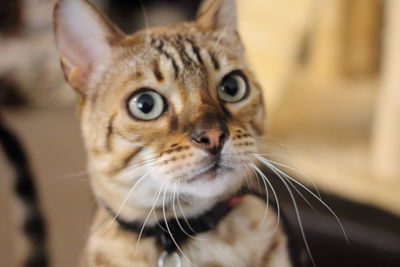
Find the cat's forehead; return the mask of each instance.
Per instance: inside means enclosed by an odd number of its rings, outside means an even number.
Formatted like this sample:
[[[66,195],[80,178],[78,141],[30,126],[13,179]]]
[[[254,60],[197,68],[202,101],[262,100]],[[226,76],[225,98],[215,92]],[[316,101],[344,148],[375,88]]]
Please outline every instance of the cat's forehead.
[[[241,51],[233,51],[236,49],[227,47],[228,40],[223,35],[210,32],[201,31],[187,26],[182,27],[170,27],[140,32],[127,38],[126,42],[117,63],[120,65],[123,72],[130,77],[138,77],[131,82],[144,83],[140,86],[157,86],[161,83],[165,85],[169,83],[178,84],[187,89],[195,87],[199,89],[206,86],[211,75],[216,79],[220,79],[222,75],[236,69],[244,69],[246,63],[241,57]]]
[[[241,44],[238,36],[227,35],[223,32],[207,31],[202,30],[193,23],[184,23],[174,26],[155,28],[141,31],[128,37],[124,43],[124,47],[132,53],[125,59],[141,65],[148,63],[153,59],[165,59],[172,61],[173,67],[176,71],[181,71],[195,69],[208,63],[212,64],[215,70],[219,70],[221,67],[222,60],[237,63],[243,62],[243,53]]]
[[[127,97],[133,92],[142,88],[152,88],[167,97],[183,99],[195,99],[209,100],[215,93],[209,94],[209,88],[214,88],[219,81],[228,73],[238,69],[246,72],[246,62],[243,58],[242,47],[230,40],[231,36],[222,34],[224,32],[203,31],[195,25],[187,23],[179,26],[161,27],[141,31],[127,37],[117,51],[114,66],[109,69],[110,74],[101,89],[97,88],[106,98],[110,95]]]

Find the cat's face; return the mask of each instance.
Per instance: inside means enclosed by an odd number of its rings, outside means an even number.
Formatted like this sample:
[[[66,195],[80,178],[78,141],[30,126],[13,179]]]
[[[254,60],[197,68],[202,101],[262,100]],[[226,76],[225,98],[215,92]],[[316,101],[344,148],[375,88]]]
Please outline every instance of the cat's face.
[[[247,65],[242,45],[234,27],[218,25],[226,11],[234,5],[233,1],[226,0],[209,9],[195,22],[167,27],[144,30],[128,37],[123,35],[101,18],[92,7],[78,0],[69,0],[70,6],[65,4],[68,0],[64,0],[59,7],[56,31],[66,77],[82,96],[81,108],[82,127],[95,189],[100,198],[113,195],[125,196],[135,187],[136,203],[149,203],[147,196],[154,198],[154,192],[167,191],[202,198],[213,198],[238,189],[250,173],[249,163],[253,161],[251,154],[258,152],[257,141],[262,133],[264,114],[261,90]],[[81,29],[75,26],[68,26],[68,13],[75,10],[75,16],[82,17],[90,29]],[[101,46],[95,42],[107,42]]]

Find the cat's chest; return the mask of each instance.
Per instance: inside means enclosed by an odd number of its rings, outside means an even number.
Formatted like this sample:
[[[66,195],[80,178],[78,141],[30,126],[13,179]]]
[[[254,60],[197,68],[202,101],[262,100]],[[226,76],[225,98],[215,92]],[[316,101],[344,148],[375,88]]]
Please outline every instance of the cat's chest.
[[[241,202],[239,206],[235,209],[219,224],[215,230],[198,236],[199,240],[191,240],[182,251],[190,255],[190,259],[199,266],[231,266],[235,267],[248,266],[256,267],[261,266],[290,266],[289,261],[287,258],[286,238],[282,230],[276,227],[276,218],[275,211],[270,207],[268,211],[265,203],[261,200],[253,196],[247,196]],[[278,255],[282,260],[279,265],[275,261]],[[184,266],[190,266],[183,257]]]
[[[239,205],[224,218],[213,231],[197,235],[193,238],[188,238],[181,247],[180,258],[181,266],[218,267],[243,267],[292,266],[289,262],[285,235],[280,228],[276,228],[276,215],[271,207],[266,215],[266,204],[261,200],[252,196],[246,196],[240,201]],[[114,235],[109,238],[105,236],[92,239],[89,248],[96,258],[89,259],[88,266],[102,266],[106,267],[117,266],[137,266],[150,267],[157,266],[157,262],[162,252],[154,244],[154,239],[142,239],[139,249],[135,250],[137,241],[132,240],[131,236],[121,234],[117,240]],[[174,264],[168,264],[164,267],[178,266]],[[97,261],[101,258],[102,262]]]

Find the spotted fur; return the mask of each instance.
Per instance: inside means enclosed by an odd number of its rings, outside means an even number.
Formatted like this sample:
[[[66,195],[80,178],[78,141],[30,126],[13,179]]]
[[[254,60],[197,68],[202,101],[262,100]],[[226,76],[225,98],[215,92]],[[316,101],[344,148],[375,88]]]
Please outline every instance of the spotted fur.
[[[81,266],[154,266],[163,250],[156,245],[154,238],[142,238],[139,242],[139,234],[123,230],[109,211],[126,221],[145,221],[147,225],[153,225],[163,218],[196,216],[232,194],[254,178],[248,164],[256,162],[251,155],[260,151],[258,141],[263,133],[264,112],[262,91],[247,63],[245,52],[236,28],[236,6],[234,0],[209,1],[204,4],[196,20],[172,26],[146,29],[130,35],[123,34],[89,3],[83,0],[61,0],[55,8],[55,26],[56,38],[66,79],[78,91],[83,135],[88,156],[92,187],[98,203],[98,208]],[[285,235],[281,228],[275,229],[277,218],[271,210],[264,219],[265,202],[247,195],[218,225],[214,230],[199,235],[183,243],[179,252],[184,267],[192,263],[198,266],[291,266],[288,255]],[[160,117],[150,121],[139,120],[130,113],[127,103],[132,95],[143,88],[150,88],[163,96],[167,104],[165,111]],[[239,70],[246,76],[249,90],[245,98],[237,103],[227,103],[219,100],[217,88],[225,75]],[[208,170],[214,158],[197,144],[193,133],[214,129],[224,132],[226,140],[219,155],[219,166],[209,174]]]

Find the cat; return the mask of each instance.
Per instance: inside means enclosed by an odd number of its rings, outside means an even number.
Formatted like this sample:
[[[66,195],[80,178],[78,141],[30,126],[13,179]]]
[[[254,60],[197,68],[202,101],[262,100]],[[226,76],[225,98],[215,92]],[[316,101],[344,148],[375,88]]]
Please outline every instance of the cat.
[[[253,192],[259,182],[254,174],[262,174],[256,163],[264,131],[264,106],[261,88],[247,62],[244,48],[238,32],[235,0],[204,1],[195,20],[175,25],[147,28],[130,35],[124,34],[87,0],[59,0],[54,9],[54,29],[62,66],[67,82],[77,91],[78,105],[92,188],[97,202],[97,209],[80,266],[281,266],[294,266],[295,260],[288,247],[288,238],[276,212],[270,209],[264,200],[242,189],[249,186]],[[267,187],[267,180],[262,180],[265,186],[264,194]]]

